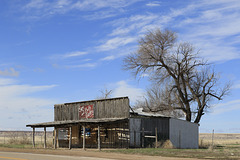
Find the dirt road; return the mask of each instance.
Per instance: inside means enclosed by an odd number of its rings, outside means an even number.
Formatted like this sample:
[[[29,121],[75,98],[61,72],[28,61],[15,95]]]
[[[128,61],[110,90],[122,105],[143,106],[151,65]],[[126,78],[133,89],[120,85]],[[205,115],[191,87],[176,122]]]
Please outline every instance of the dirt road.
[[[94,157],[90,157],[78,156],[79,157],[71,156],[54,155],[44,154],[37,154],[27,153],[9,152],[0,152],[0,160],[112,160],[114,159],[98,158]]]
[[[4,156],[6,160],[60,160],[96,160],[147,160],[188,160],[185,158],[177,158],[167,157],[153,156],[135,155],[131,155],[115,153],[109,153],[101,152],[94,150],[89,150],[85,151],[81,149],[71,149],[73,150],[61,149],[54,150],[48,149],[25,149],[5,148],[0,148],[0,160],[4,160]]]

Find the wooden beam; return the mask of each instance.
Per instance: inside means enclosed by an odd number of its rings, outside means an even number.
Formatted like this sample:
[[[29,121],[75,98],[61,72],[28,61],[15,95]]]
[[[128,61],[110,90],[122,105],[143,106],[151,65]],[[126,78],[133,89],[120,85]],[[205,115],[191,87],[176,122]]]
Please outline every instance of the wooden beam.
[[[35,128],[33,126],[32,139],[33,148],[35,148]]]
[[[44,148],[46,149],[47,148],[46,141],[46,127],[44,127]]]
[[[99,152],[101,149],[100,142],[101,144],[100,135],[100,125],[98,125],[98,148]]]
[[[71,149],[72,141],[72,126],[70,126],[69,129],[70,134],[69,139],[69,149]]]
[[[85,125],[83,125],[83,148],[85,151]]]

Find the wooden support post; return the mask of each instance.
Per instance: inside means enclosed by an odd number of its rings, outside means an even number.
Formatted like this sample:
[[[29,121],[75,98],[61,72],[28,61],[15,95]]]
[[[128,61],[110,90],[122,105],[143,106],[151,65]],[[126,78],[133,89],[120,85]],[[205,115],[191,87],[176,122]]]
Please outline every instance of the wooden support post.
[[[33,148],[35,148],[35,128],[33,126],[32,139]]]
[[[142,129],[142,148],[144,148],[144,137],[145,139],[144,127]]]
[[[123,148],[123,126],[122,124],[120,128],[121,136],[121,148]]]
[[[57,129],[58,128],[54,127],[54,149],[58,148],[57,147]]]
[[[70,126],[69,129],[69,135],[70,133],[69,138],[69,149],[71,149],[72,143],[72,126]]]
[[[78,125],[77,130],[77,145],[80,145],[81,133],[81,127],[82,126]]]
[[[83,127],[83,148],[85,151],[85,124]]]
[[[157,128],[156,126],[155,131],[155,148],[157,148],[158,142],[158,141]]]
[[[98,125],[98,150],[100,151],[101,150],[101,146],[100,145],[101,142],[100,137],[101,139],[100,134],[100,125]]]
[[[46,127],[44,127],[44,148],[46,149],[47,148],[46,141]]]

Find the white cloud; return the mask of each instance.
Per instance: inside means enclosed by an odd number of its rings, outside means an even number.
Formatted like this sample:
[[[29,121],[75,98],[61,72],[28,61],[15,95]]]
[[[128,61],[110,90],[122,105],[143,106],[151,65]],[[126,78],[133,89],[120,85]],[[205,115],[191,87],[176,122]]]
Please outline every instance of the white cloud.
[[[116,37],[108,40],[103,44],[97,47],[97,50],[100,51],[107,51],[115,49],[119,47],[120,47],[124,46],[128,44],[136,41],[136,38],[132,37]]]
[[[111,56],[107,56],[99,60],[104,61],[108,61],[113,60],[117,57],[113,55],[109,55]]]
[[[127,82],[123,80],[124,81],[120,81],[116,83],[117,87],[113,90],[113,96],[116,97],[121,97],[128,96],[130,98],[130,102],[133,104],[138,100],[142,98],[143,98],[144,94],[144,93],[143,89],[134,87],[128,84],[127,83]]]
[[[35,0],[31,0],[29,3],[25,4],[25,5],[22,10],[22,11],[26,12],[25,13],[24,19],[39,19],[55,15],[62,14],[75,10],[83,12],[90,15],[84,17],[87,17],[87,19],[95,19],[96,15],[99,15],[99,18],[106,18],[120,14],[122,9],[123,8],[133,4],[141,0],[130,0],[132,1],[124,0],[118,0],[120,1],[112,0],[65,0],[55,1]],[[113,10],[110,13],[109,10]],[[92,11],[91,13],[87,11]]]
[[[84,63],[86,64],[72,65],[68,65],[64,67],[66,68],[95,68],[97,65],[97,63]]]
[[[47,6],[48,4],[46,1],[42,0],[34,0],[30,1],[28,4],[26,4],[24,8],[27,9],[39,9]]]
[[[15,77],[19,76],[19,72],[17,71],[13,68],[8,68],[10,69],[0,70],[0,75],[3,76],[11,76]]]
[[[12,79],[0,78],[0,86],[3,86],[12,84],[16,82],[16,81]]]
[[[218,104],[213,107],[212,110],[213,112],[211,113],[215,115],[218,114],[226,114],[224,113],[236,110],[240,110],[240,99],[235,100],[224,103]]]
[[[239,82],[232,87],[234,89],[240,89],[240,82]]]
[[[89,54],[87,53],[89,52],[77,51],[72,51],[74,52],[69,52],[62,54],[57,54],[50,57],[50,59],[65,59],[79,57],[85,55]]]
[[[55,100],[49,99],[51,98],[42,98],[32,95],[35,93],[46,91],[52,89],[57,86],[55,85],[45,85],[41,86],[25,85],[18,85],[14,79],[4,79],[0,78],[0,84],[1,82],[0,88],[1,92],[0,93],[0,112],[3,114],[0,118],[1,122],[8,121],[5,123],[1,123],[1,127],[7,129],[5,128],[25,129],[25,125],[32,122],[33,121],[39,120],[40,122],[52,119],[53,105],[54,103],[55,105]]]
[[[157,1],[152,1],[154,2],[150,2],[146,4],[146,6],[151,7],[156,7],[161,6],[161,2]]]
[[[64,58],[67,58],[76,57],[88,54],[87,52],[76,51],[74,52],[67,53],[61,56]]]

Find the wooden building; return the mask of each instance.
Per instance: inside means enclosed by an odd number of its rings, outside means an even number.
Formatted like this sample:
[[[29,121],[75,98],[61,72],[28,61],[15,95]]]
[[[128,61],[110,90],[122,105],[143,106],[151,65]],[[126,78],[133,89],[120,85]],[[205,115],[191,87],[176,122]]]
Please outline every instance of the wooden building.
[[[170,140],[176,148],[198,148],[198,125],[188,122],[182,120],[178,120],[173,118],[156,115],[149,115],[139,114],[130,108],[128,97],[122,97],[118,98],[95,100],[78,102],[59,104],[54,105],[54,121],[50,122],[26,125],[33,128],[33,146],[35,146],[34,137],[35,128],[44,128],[46,134],[46,127],[54,127],[54,148],[61,147],[68,147],[71,149],[72,147],[81,148],[118,148],[141,147],[153,147],[159,141]],[[45,136],[44,147],[46,147],[46,136]],[[186,134],[188,134],[188,138],[184,138]],[[187,127],[188,131],[185,133]]]

